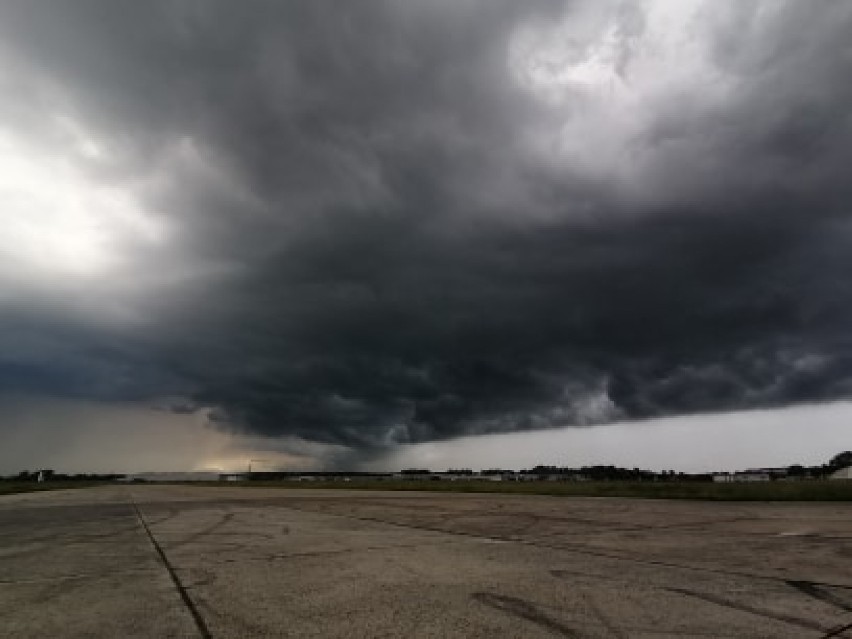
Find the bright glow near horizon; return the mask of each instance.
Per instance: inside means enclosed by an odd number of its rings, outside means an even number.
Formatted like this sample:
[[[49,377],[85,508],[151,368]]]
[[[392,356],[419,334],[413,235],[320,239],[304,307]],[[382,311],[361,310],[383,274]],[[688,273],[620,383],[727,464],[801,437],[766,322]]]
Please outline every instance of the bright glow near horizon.
[[[0,406],[10,430],[0,454],[0,475],[46,467],[66,472],[217,471],[244,471],[252,459],[266,460],[256,466],[265,470],[319,470],[332,469],[390,471],[422,466],[434,470],[462,467],[480,469],[495,467],[521,469],[539,464],[576,467],[599,464],[655,470],[702,472],[795,464],[817,465],[849,447],[848,425],[852,420],[852,401],[786,408],[668,418],[581,428],[568,428],[477,436],[391,448],[367,461],[346,455],[352,452],[344,447],[308,442],[292,438],[267,438],[230,432],[210,425],[204,410],[191,414],[175,414],[131,404],[102,405],[97,403],[21,396],[0,396]]]

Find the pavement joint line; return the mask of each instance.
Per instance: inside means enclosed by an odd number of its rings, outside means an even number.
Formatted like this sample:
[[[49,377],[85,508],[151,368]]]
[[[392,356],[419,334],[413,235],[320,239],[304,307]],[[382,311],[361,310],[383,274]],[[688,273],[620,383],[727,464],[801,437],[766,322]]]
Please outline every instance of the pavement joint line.
[[[168,573],[181,598],[182,601],[190,613],[202,639],[212,639],[212,635],[206,623],[180,580],[162,548],[154,537],[135,500],[131,494],[128,494],[128,499],[133,508],[140,523]]]

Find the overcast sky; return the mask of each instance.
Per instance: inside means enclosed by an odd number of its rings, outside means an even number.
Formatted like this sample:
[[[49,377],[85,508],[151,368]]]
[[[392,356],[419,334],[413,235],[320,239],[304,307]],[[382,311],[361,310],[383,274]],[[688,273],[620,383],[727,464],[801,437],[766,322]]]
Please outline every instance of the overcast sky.
[[[104,454],[129,470],[195,466],[268,453],[284,466],[331,467],[403,463],[430,454],[436,468],[483,450],[506,466],[522,466],[564,442],[596,441],[593,453],[565,457],[572,464],[617,461],[646,441],[693,468],[775,458],[831,456],[849,428],[847,399],[852,398],[852,4],[843,0],[528,0],[264,1],[1,0],[0,22],[0,437],[18,452],[0,457],[0,473],[22,464],[103,468]],[[737,441],[693,460],[684,427],[702,441]]]

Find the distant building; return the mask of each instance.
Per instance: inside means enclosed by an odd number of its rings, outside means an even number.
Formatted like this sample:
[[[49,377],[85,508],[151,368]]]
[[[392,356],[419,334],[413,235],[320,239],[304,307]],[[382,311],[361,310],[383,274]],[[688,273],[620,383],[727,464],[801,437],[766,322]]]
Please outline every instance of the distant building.
[[[371,480],[379,481],[392,478],[392,473],[349,471],[254,471],[249,473],[244,471],[220,473],[218,477],[219,481],[292,481],[296,482],[303,481],[335,481],[350,482],[354,480],[366,481]]]
[[[852,480],[852,466],[847,466],[849,467],[842,468],[836,471],[829,476],[829,479],[836,480]]]
[[[747,472],[759,473],[768,474],[771,479],[782,479],[787,477],[789,473],[789,467],[767,467],[765,468],[761,468],[751,469]]]
[[[121,481],[130,482],[181,482],[204,481],[216,481],[218,477],[218,473],[207,471],[193,471],[183,472],[178,471],[174,472],[145,472],[126,474]]]
[[[734,481],[741,482],[764,482],[769,481],[773,478],[770,473],[758,471],[743,471],[735,474],[735,478]]]
[[[408,470],[404,470],[393,475],[393,479],[412,481],[440,480],[440,475],[427,470],[420,471]]]
[[[733,473],[718,473],[713,475],[713,482],[717,483],[740,482],[762,482],[772,480],[775,476],[770,469],[752,469],[744,471],[740,471]]]
[[[221,481],[234,482],[247,480],[248,478],[247,473],[243,472],[233,472],[229,473],[222,473],[218,475],[218,480]]]

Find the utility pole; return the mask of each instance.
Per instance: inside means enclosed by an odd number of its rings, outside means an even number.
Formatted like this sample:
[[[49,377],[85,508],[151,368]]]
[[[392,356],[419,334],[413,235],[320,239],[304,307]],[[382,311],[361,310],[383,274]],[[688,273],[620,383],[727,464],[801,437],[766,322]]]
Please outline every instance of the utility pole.
[[[259,462],[263,463],[268,461],[269,460],[261,459],[250,459],[248,463],[248,476],[250,476],[252,472],[252,463],[255,462]]]

